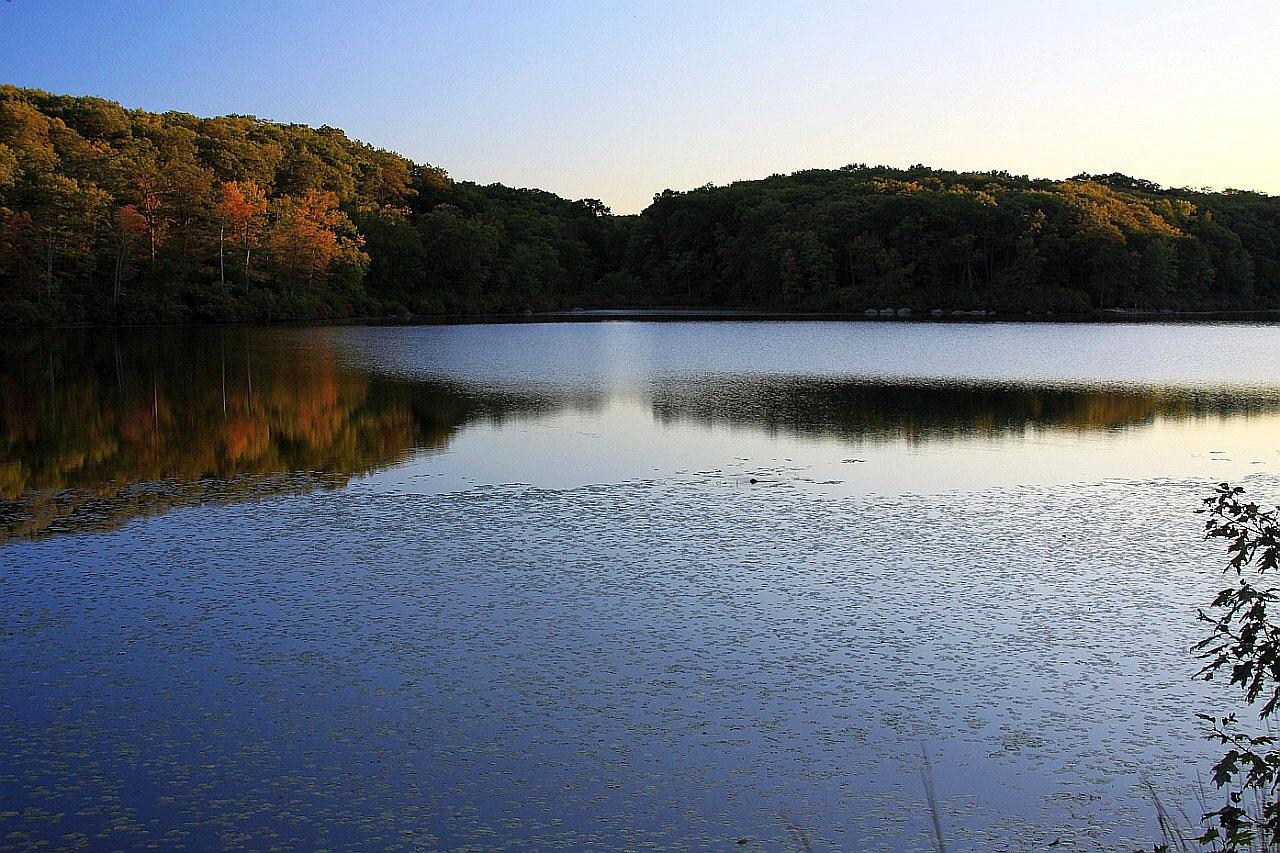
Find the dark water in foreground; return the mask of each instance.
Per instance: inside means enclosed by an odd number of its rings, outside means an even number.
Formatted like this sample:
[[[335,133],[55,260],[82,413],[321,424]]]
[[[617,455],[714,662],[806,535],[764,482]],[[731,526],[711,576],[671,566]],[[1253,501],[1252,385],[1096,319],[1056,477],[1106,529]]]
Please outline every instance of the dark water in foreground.
[[[608,323],[559,325],[75,333],[9,338],[0,360],[0,848],[71,847],[428,848],[931,849],[920,756],[927,749],[948,849],[1114,849],[1158,840],[1144,779],[1189,812],[1212,753],[1193,716],[1235,700],[1189,680],[1195,611],[1216,590],[1218,555],[1198,537],[1197,502],[1218,479],[1241,480],[1260,495],[1279,495],[1280,330],[1266,326],[889,325],[825,323]]]

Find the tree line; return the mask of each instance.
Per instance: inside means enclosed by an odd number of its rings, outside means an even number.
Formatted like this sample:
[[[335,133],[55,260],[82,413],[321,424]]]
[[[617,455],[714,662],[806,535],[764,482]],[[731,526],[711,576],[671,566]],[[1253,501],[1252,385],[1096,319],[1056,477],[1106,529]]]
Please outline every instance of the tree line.
[[[234,115],[214,118],[126,109],[111,101],[0,86],[0,314],[8,324],[249,322],[353,316],[506,313],[576,307],[710,307],[847,312],[884,308],[1081,312],[1106,308],[1239,310],[1273,307],[1280,292],[1280,198],[1250,192],[1171,189],[1119,174],[1051,181],[1010,175],[852,165],[658,195],[639,216],[614,216],[597,199],[569,200],[541,190],[453,181],[444,170],[348,139],[342,131]]]
[[[861,311],[872,308],[977,309],[1004,312],[1080,312],[1110,308],[1234,310],[1270,307],[1280,292],[1280,198],[1245,192],[1214,193],[1167,189],[1122,175],[1081,176],[1065,181],[1036,180],[1002,173],[954,173],[917,166],[904,170],[852,165],[836,170],[814,170],[686,192],[662,192],[640,218],[632,269],[658,299],[834,311]]]

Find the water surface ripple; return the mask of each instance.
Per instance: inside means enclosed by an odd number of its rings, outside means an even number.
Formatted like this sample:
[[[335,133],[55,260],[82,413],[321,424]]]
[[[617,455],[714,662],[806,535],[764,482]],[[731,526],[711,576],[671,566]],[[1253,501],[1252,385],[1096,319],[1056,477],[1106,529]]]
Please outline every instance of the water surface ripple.
[[[1197,611],[1221,584],[1219,548],[1200,539],[1199,501],[1217,479],[1239,480],[1260,497],[1280,495],[1276,446],[1280,371],[1256,355],[1273,344],[1274,327],[1076,327],[615,323],[555,326],[250,330],[22,339],[3,351],[0,439],[0,848],[583,849],[933,850],[921,769],[927,750],[948,850],[1145,849],[1159,838],[1146,781],[1172,806],[1196,813],[1198,782],[1215,755],[1194,714],[1234,709],[1229,691],[1191,680]],[[1037,361],[1033,351],[1111,345],[1086,372],[1074,351]],[[1196,346],[1254,359],[1233,376]]]

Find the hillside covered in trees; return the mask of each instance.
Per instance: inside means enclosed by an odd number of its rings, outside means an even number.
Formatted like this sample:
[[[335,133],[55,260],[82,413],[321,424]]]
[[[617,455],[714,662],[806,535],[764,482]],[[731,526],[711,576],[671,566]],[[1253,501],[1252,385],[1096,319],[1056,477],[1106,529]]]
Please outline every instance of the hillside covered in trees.
[[[341,130],[272,123],[244,115],[205,119],[179,113],[151,114],[103,100],[0,87],[0,308],[9,322],[74,321],[121,322],[259,321],[393,313],[450,313],[553,308],[602,277],[612,226],[599,202],[572,202],[544,192],[454,183],[443,171],[348,139]]]
[[[629,261],[658,300],[695,299],[711,304],[757,304],[806,309],[852,311],[878,307],[984,309],[1004,312],[1083,311],[1104,308],[1239,310],[1272,306],[1280,292],[1280,198],[1242,192],[1206,193],[1167,189],[1122,175],[1084,176],[1064,181],[1036,180],[999,173],[957,174],[919,166],[906,170],[850,165],[840,170],[816,170],[682,193],[662,192],[640,218],[636,252]]]
[[[1171,190],[1120,174],[1041,181],[1007,174],[852,166],[661,194],[638,216],[612,216],[598,200],[567,200],[545,191],[455,182],[443,171],[349,139],[340,129],[279,124],[244,115],[213,118],[125,109],[113,102],[0,86],[0,310],[6,323],[248,322],[349,316],[500,313],[573,307],[709,307],[848,312],[887,307],[1077,312],[1106,308],[1241,310],[1280,306],[1280,198],[1250,192]]]

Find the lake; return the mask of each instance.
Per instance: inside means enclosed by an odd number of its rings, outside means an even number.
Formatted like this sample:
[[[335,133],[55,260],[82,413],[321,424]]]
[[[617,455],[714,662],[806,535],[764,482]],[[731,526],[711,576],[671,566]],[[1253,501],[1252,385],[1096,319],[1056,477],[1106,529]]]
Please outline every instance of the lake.
[[[947,850],[1130,849],[1159,841],[1152,787],[1170,811],[1218,806],[1206,772],[1216,754],[1194,714],[1238,709],[1235,693],[1193,680],[1196,613],[1220,586],[1221,547],[1201,540],[1200,502],[1218,481],[1239,482],[1262,501],[1280,497],[1280,326],[1251,324],[776,322],[548,322],[489,325],[6,332],[0,348],[0,848],[242,847],[252,849],[697,849],[934,850],[929,785]]]

